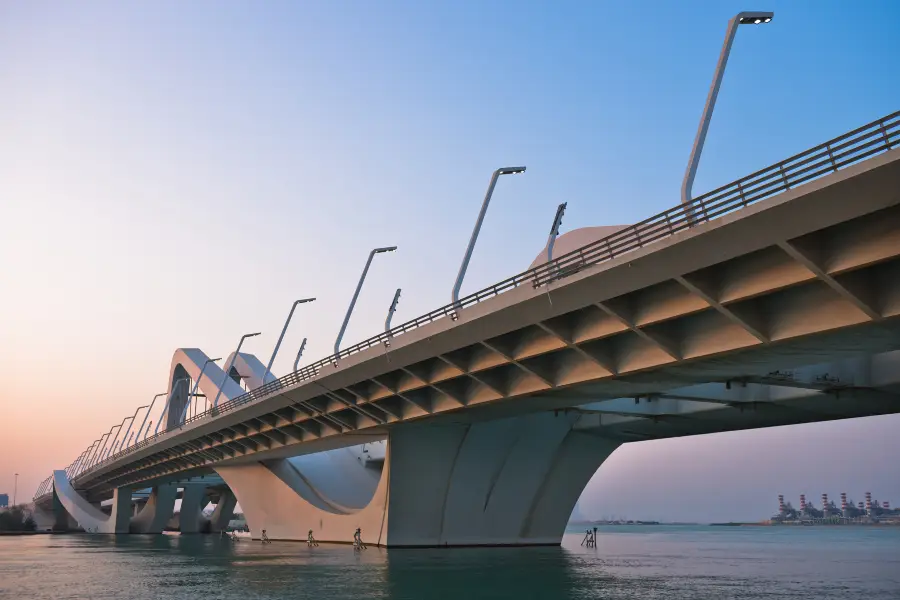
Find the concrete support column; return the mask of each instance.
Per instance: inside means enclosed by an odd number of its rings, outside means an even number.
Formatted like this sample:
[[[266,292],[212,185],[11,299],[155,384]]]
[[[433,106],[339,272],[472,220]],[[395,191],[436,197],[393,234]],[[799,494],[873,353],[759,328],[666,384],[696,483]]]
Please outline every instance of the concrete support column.
[[[233,492],[229,489],[225,489],[221,493],[218,501],[210,519],[210,528],[211,532],[218,532],[226,529],[233,516],[237,500]]]
[[[174,508],[177,495],[177,487],[173,484],[167,484],[152,488],[150,495],[138,514],[133,518],[131,530],[137,533],[161,533],[174,513]]]
[[[107,515],[82,497],[71,485],[64,470],[58,470],[53,473],[54,494],[67,513],[72,516],[85,531],[91,533],[128,533],[129,529],[131,508],[131,488],[117,488],[113,493],[111,512]]]
[[[207,503],[206,490],[206,484],[185,484],[183,488],[183,493],[179,519],[179,529],[182,534],[195,533],[200,533],[203,523],[202,514],[202,510]]]
[[[324,489],[302,473],[302,466],[282,460],[216,469],[236,495],[254,537],[260,537],[264,529],[270,539],[304,540],[311,529],[318,541],[350,543],[357,527],[366,543],[394,547],[559,544],[570,515],[585,485],[602,463],[620,444],[573,428],[577,415],[541,413],[521,417],[470,424],[396,426],[390,434],[383,473],[370,503],[362,509],[349,509],[324,496]]]

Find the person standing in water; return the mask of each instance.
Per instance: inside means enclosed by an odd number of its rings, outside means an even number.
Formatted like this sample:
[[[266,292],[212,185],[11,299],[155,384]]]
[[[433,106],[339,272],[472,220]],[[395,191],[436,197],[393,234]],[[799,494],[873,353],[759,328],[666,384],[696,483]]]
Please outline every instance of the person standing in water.
[[[308,535],[308,546],[317,546],[319,545],[317,541],[314,538],[313,534],[313,530],[309,530]]]
[[[363,543],[361,537],[361,528],[357,528],[354,534],[354,549],[359,550],[368,549]]]

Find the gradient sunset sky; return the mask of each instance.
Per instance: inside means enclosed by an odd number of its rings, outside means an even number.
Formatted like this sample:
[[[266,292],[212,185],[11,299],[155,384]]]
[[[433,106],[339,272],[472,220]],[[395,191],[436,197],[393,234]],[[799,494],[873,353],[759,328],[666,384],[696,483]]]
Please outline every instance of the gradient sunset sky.
[[[395,288],[404,288],[395,324],[446,303],[492,169],[525,163],[528,172],[499,183],[463,288],[464,295],[525,269],[541,249],[557,204],[569,202],[563,229],[633,223],[678,203],[681,180],[729,17],[743,9],[775,10],[774,22],[738,32],[694,189],[700,194],[900,108],[897,37],[900,3],[892,1],[707,1],[479,2],[448,2],[37,2],[0,3],[0,286],[0,492],[12,492],[14,472],[19,472],[19,499],[28,499],[52,469],[64,467],[97,437],[164,388],[175,347],[199,347],[212,356],[227,356],[243,332],[263,331],[243,348],[266,360],[293,299],[316,295],[318,302],[299,308],[273,372],[285,374],[303,337],[309,337],[305,363],[328,355],[367,254],[375,246],[398,245],[398,253],[376,257],[344,340],[346,346],[380,331]],[[580,503],[586,515],[694,520],[761,519],[775,510],[775,495],[873,494],[900,505],[900,415],[636,444],[620,448],[591,481]]]

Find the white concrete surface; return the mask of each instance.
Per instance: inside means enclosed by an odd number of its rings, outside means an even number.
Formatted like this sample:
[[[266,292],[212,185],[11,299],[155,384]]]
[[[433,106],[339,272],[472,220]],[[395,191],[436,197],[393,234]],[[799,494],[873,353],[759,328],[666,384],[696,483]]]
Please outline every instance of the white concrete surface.
[[[85,531],[93,533],[128,533],[131,507],[131,490],[122,488],[114,490],[110,516],[106,514],[83,498],[78,493],[71,485],[64,470],[57,470],[53,472],[54,493],[64,508],[78,523]]]
[[[150,494],[144,505],[132,520],[130,530],[137,533],[161,533],[174,513],[175,504],[177,493],[177,487],[173,484],[166,484],[153,487]]]
[[[318,541],[351,543],[354,530],[361,527],[364,542],[392,547],[415,546],[513,545],[558,544],[572,510],[584,486],[602,462],[616,449],[619,443],[572,430],[576,417],[546,413],[473,424],[398,427],[391,431],[383,473],[370,502],[360,510],[335,509],[332,501],[316,488],[314,498],[299,490],[284,473],[293,469],[302,477],[302,466],[288,465],[285,460],[220,468],[216,469],[235,493],[254,538],[261,537],[263,529],[270,539],[304,540],[311,528]],[[353,463],[346,463],[331,475],[336,479],[352,477]]]

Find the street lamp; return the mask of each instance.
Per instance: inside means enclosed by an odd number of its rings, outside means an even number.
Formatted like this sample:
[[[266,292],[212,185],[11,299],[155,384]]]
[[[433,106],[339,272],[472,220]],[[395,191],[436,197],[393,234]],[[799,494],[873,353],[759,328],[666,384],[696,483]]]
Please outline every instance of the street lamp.
[[[114,443],[110,452],[110,456],[114,455],[119,451],[127,436],[133,424],[134,416],[130,417],[126,417],[123,421],[122,425],[124,425],[125,420],[130,420],[128,429],[126,429],[123,435],[121,428],[117,434],[116,440],[114,440]],[[122,433],[121,437],[118,436]]]
[[[452,302],[455,307],[458,304],[459,292],[486,212],[497,181],[500,175],[517,174],[524,173],[527,167],[523,166],[521,167],[508,167],[495,170],[493,173],[482,205],[456,280],[452,292]]]
[[[103,439],[102,436],[95,441],[91,450],[88,455],[87,459],[83,462],[84,470],[89,469],[92,465],[92,463],[94,456],[99,449],[101,443]]]
[[[547,263],[551,262],[553,249],[560,228],[567,204],[564,202],[559,205],[553,222],[549,236],[547,247]]]
[[[296,372],[298,368],[298,365],[304,351],[307,342],[307,338],[304,338],[302,341],[294,362],[293,367],[293,371]]]
[[[140,440],[140,436],[142,431],[144,430],[144,426],[147,422],[147,420],[157,399],[161,397],[166,395],[168,393],[161,393],[154,396],[151,403],[148,408],[141,425],[138,430],[135,436],[136,443]],[[149,425],[145,434],[149,432]]]
[[[368,258],[354,294],[352,298],[343,322],[334,345],[334,356],[338,355],[340,343],[344,334],[362,286],[367,274],[369,268],[375,254],[391,252],[398,250],[396,246],[373,249],[369,254]]]
[[[101,457],[112,432],[113,428],[111,428],[110,431],[105,434],[101,437],[101,443],[97,452],[95,452],[92,462],[90,466],[92,467],[97,464]]]
[[[117,443],[120,432],[121,434],[121,429],[128,417],[125,417],[121,423],[114,427],[116,430],[116,434],[113,438],[111,443],[110,443],[102,460],[104,460],[112,454]]]
[[[248,338],[258,336],[262,332],[255,332],[257,333],[246,334],[241,337],[240,341],[225,370],[225,376],[222,381],[214,400],[213,404],[213,408],[217,407],[218,400],[227,381],[230,376],[229,374],[231,369],[243,343]]]
[[[389,308],[387,316],[385,322],[385,332],[389,332],[391,327],[390,326],[393,314],[395,313],[399,300],[401,293],[401,288],[397,288],[391,304]]]
[[[188,398],[181,416],[180,422],[183,423],[185,419],[189,405],[195,397],[203,375],[206,368],[210,363],[218,362],[221,358],[221,357],[213,359],[207,359],[202,367],[199,375],[196,380],[194,385],[188,396]]]
[[[132,429],[136,419],[138,412],[142,409],[149,408],[145,405],[137,408],[134,414],[131,418],[131,422],[123,437],[123,442],[120,446],[120,450],[127,448],[130,441],[130,433]]]
[[[168,416],[166,411],[170,410],[171,403],[179,387],[188,381],[188,377],[183,377],[173,381],[172,387],[162,411],[160,417],[154,430],[154,434],[155,436],[158,432],[164,417]]]
[[[307,298],[305,299],[296,300],[293,304],[282,330],[269,361],[264,372],[261,385],[265,385],[266,381],[266,378],[270,371],[283,339],[292,317],[296,308],[300,304],[316,301],[316,298]]]
[[[739,13],[729,21],[725,38],[708,96],[698,129],[683,182],[681,192],[683,204],[689,205],[692,200],[692,187],[704,143],[730,51],[737,29],[738,25],[756,25],[770,23],[774,15],[773,12],[748,11]],[[693,210],[689,206],[687,210],[689,226],[693,224]]]

